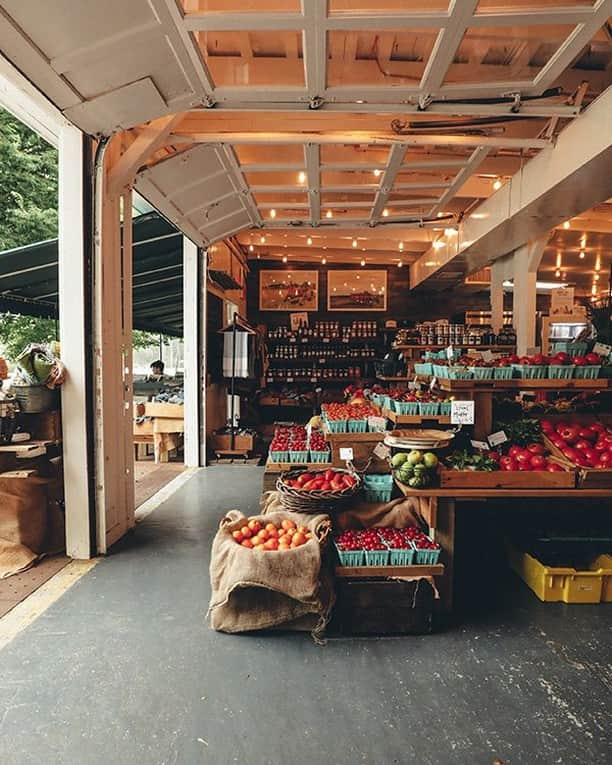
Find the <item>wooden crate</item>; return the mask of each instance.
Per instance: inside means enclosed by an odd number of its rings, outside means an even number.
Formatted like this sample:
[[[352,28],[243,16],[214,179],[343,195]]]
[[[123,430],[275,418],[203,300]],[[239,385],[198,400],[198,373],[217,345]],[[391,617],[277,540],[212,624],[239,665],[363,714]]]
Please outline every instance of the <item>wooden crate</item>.
[[[23,413],[18,416],[23,429],[31,434],[32,439],[57,442],[62,440],[62,436],[61,415],[59,410],[55,410],[36,414],[28,413]]]
[[[145,417],[161,418],[184,419],[184,406],[179,404],[155,402],[147,402],[145,405]]]
[[[217,452],[228,452],[232,449],[231,434],[220,434],[214,433],[210,436],[212,449]],[[233,452],[251,452],[254,448],[254,436],[250,435],[245,435],[235,434]]]
[[[577,471],[577,484],[579,488],[592,489],[603,489],[612,488],[612,469],[600,469],[586,468],[574,466]],[[554,456],[571,464],[563,454],[559,448],[554,445],[546,435],[544,435],[544,443]]]
[[[332,458],[332,467],[346,467],[346,461],[340,458],[340,448],[353,448],[353,463],[358,470],[364,469],[369,459],[372,458],[368,473],[389,473],[389,466],[386,460],[382,460],[372,454],[376,444],[383,441],[386,433],[329,433],[326,429],[325,434],[331,446]]]
[[[336,599],[330,632],[337,631],[344,635],[373,634],[429,634],[432,630],[432,620],[434,605],[434,593],[431,584],[425,579],[406,581],[386,579],[336,579]]]
[[[509,471],[499,470],[490,472],[484,471],[457,470],[440,467],[440,488],[468,489],[472,488],[495,489],[572,489],[576,487],[576,471],[566,460],[553,458],[557,462],[566,469],[562,472],[534,471]]]

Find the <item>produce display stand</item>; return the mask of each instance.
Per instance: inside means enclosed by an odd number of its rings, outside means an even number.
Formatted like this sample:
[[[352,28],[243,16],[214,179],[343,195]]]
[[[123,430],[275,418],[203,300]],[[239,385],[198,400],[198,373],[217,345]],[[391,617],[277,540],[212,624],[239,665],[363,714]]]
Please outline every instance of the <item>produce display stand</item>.
[[[133,430],[133,441],[138,458],[138,448],[140,444],[153,444],[155,464],[168,462],[170,452],[179,448],[184,430],[184,406],[178,404],[155,402],[148,402],[144,405],[145,409],[143,417],[146,419],[142,422],[134,421]]]
[[[608,500],[609,509],[612,510],[612,492],[608,489],[564,489],[538,488],[515,489],[472,488],[430,488],[423,490],[412,489],[396,480],[396,484],[405,497],[424,497],[436,499],[428,521],[433,538],[442,546],[442,558],[444,565],[444,576],[437,581],[440,597],[439,605],[441,613],[449,615],[452,611],[453,603],[455,532],[455,518],[457,506],[467,507],[475,500],[486,501],[502,499],[537,499],[552,498],[575,499],[594,498]]]
[[[345,467],[346,463],[340,456],[340,448],[350,448],[354,451],[352,461],[358,470],[364,470],[369,463],[367,470],[372,473],[389,473],[388,463],[372,453],[377,444],[383,441],[386,436],[386,432],[346,433],[332,433],[325,426],[324,433],[331,446],[333,467]]]

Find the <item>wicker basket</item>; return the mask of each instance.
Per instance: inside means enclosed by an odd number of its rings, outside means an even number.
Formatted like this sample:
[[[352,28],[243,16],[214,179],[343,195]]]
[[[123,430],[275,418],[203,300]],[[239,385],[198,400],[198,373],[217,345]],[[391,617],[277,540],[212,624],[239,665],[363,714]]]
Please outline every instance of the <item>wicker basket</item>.
[[[328,513],[343,509],[346,503],[350,500],[361,490],[362,484],[361,478],[353,471],[333,468],[336,473],[345,473],[351,475],[355,480],[354,486],[340,491],[318,490],[307,491],[296,489],[287,485],[285,481],[297,478],[305,469],[297,469],[284,473],[277,479],[276,488],[279,493],[282,505],[287,510],[308,513]],[[307,472],[313,475],[322,474],[325,470],[311,470]]]
[[[57,409],[59,404],[59,391],[56,389],[52,390],[41,384],[35,385],[14,385],[13,388],[22,413],[27,413],[36,414]]]

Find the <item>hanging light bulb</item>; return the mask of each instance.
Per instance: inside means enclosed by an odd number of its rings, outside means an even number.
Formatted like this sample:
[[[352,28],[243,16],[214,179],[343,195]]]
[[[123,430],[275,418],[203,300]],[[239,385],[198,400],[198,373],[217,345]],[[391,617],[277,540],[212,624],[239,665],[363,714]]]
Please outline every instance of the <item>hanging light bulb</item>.
[[[563,228],[566,230],[568,230],[570,227],[570,222],[566,220],[563,224]]]
[[[308,237],[307,240],[307,245],[312,245],[313,241],[311,237]]]
[[[594,281],[598,281],[600,277],[598,273],[596,273],[593,278],[594,278]]]
[[[403,251],[404,247],[404,245],[403,241],[400,241],[399,244],[399,250],[400,252]]]
[[[327,262],[327,260],[324,256],[321,261],[321,262],[324,266]]]
[[[401,260],[399,260],[398,265],[399,268],[403,267],[403,261]]]
[[[257,256],[258,261],[261,257],[259,253],[258,252]]]
[[[596,258],[595,267],[595,271],[600,271],[601,267],[601,256],[598,254]]]
[[[304,171],[300,171],[298,175],[298,179],[299,183],[304,183],[306,179],[306,175]]]
[[[260,244],[265,244],[266,238],[265,240],[265,235],[262,235],[260,238]]]
[[[361,265],[362,267],[365,266],[366,262],[365,259],[362,259],[361,261]]]
[[[333,214],[331,210],[328,210],[326,213],[326,218],[331,219],[333,216]]]
[[[555,275],[556,278],[560,278],[561,274],[560,270],[556,270]]]
[[[375,177],[379,177],[381,174],[381,170],[377,168],[375,169],[374,169],[373,173]]]
[[[556,268],[559,269],[561,268],[562,261],[562,257],[561,252],[557,252],[556,259]]]
[[[384,217],[388,217],[389,215],[389,211],[386,207],[384,210],[383,208],[382,216]]]
[[[594,297],[597,293],[597,287],[595,283],[594,282],[591,289],[591,293]]]
[[[498,177],[493,183],[493,189],[496,191],[500,189],[502,185],[502,183],[500,179]]]
[[[356,239],[353,239],[352,242],[352,247],[357,249],[358,243]]]
[[[253,252],[254,251],[254,247],[253,244],[249,244],[249,247],[248,248],[250,252]]]
[[[283,255],[282,261],[283,263],[287,263],[288,259],[286,255],[284,257]]]
[[[580,259],[584,259],[585,257],[585,253],[584,251],[580,251],[579,257]]]

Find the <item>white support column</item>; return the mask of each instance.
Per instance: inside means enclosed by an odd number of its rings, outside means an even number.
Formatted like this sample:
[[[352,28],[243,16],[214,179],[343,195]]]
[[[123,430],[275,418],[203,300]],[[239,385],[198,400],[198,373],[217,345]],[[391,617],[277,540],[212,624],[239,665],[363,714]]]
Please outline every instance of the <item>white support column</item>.
[[[513,321],[517,336],[517,355],[525,355],[527,349],[536,345],[536,289],[537,271],[548,239],[548,235],[532,241],[514,251],[512,258],[513,284]]]
[[[184,433],[184,458],[186,467],[197,467],[200,463],[200,369],[199,354],[200,342],[199,299],[200,286],[199,279],[199,249],[188,237],[183,237],[183,309],[184,363],[184,390],[185,394],[184,409],[185,428]]]
[[[199,330],[200,342],[198,352],[200,375],[200,408],[199,457],[199,463],[203,468],[207,463],[207,361],[208,357],[207,336],[207,309],[208,289],[207,280],[208,260],[206,251],[201,251],[200,256],[199,282],[198,286],[200,311]]]
[[[87,559],[92,556],[90,519],[91,503],[89,482],[92,468],[89,461],[87,390],[89,382],[87,372],[87,304],[83,182],[84,168],[83,135],[77,128],[67,125],[60,130],[59,142],[59,319],[61,355],[68,371],[66,380],[61,389],[62,395],[63,462],[65,499],[66,545],[67,554],[73,558]]]
[[[491,310],[491,323],[493,332],[498,335],[503,325],[503,310],[504,300],[503,283],[505,276],[505,264],[501,259],[494,262],[491,266],[490,298]]]

